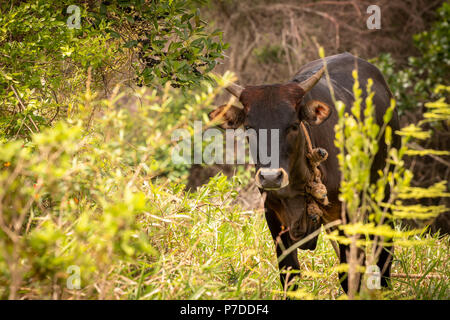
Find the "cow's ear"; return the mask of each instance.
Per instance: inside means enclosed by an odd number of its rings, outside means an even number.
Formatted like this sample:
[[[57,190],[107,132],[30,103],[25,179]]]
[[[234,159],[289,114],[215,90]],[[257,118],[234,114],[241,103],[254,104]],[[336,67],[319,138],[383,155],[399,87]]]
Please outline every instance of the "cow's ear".
[[[224,129],[236,129],[244,123],[245,119],[245,111],[242,109],[233,105],[221,105],[208,114],[210,120],[213,121],[218,122],[220,127]]]
[[[321,101],[315,100],[310,100],[304,106],[301,110],[301,120],[306,120],[309,124],[314,125],[318,125],[327,120],[331,113],[331,107],[327,104]]]

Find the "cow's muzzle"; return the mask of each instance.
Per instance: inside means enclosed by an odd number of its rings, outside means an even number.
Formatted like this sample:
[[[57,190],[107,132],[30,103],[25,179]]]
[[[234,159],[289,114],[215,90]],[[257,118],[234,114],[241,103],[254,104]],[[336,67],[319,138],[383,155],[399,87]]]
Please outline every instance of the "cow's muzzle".
[[[262,189],[269,190],[276,190],[284,187],[289,184],[289,180],[287,172],[281,168],[274,169],[268,168],[261,168],[257,171],[255,179],[257,186]]]

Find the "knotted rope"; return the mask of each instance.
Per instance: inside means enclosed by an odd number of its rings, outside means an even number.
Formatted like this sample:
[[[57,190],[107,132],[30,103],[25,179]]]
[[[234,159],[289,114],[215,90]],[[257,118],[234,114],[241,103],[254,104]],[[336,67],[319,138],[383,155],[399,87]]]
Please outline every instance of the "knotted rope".
[[[322,148],[313,148],[309,134],[303,122],[301,122],[300,125],[303,131],[307,145],[308,152],[306,156],[312,169],[312,178],[307,183],[305,189],[307,196],[307,214],[314,222],[318,222],[319,218],[323,217],[324,213],[321,206],[327,206],[329,203],[327,195],[327,190],[321,179],[321,173],[318,167],[320,163],[327,159],[328,155],[327,151]]]

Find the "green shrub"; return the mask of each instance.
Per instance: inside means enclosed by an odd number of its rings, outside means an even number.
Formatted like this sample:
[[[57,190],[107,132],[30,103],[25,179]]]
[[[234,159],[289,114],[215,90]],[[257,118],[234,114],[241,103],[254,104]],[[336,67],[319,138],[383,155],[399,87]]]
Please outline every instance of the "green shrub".
[[[420,56],[414,57],[409,57],[407,66],[403,68],[397,67],[390,54],[383,54],[372,60],[382,71],[396,99],[400,111],[421,108],[425,102],[438,97],[434,91],[435,86],[439,84],[449,85],[450,63],[450,38],[448,30],[450,22],[450,3],[444,2],[437,12],[438,18],[429,31],[425,31],[414,36],[413,40],[416,47],[420,53]]]
[[[221,33],[217,31],[209,33],[205,29],[207,23],[200,19],[199,12],[184,1],[157,1],[145,2],[140,0],[113,2],[109,5],[88,0],[79,3],[81,18],[80,28],[69,29],[67,23],[71,16],[66,11],[72,1],[39,1],[22,1],[14,6],[4,3],[0,4],[0,99],[3,105],[0,111],[0,140],[4,141],[11,138],[27,138],[48,126],[57,118],[71,118],[78,108],[78,101],[73,99],[83,90],[87,81],[92,91],[98,95],[109,96],[115,84],[120,83],[146,85],[156,87],[169,83],[173,86],[186,88],[201,84],[205,74],[215,66],[218,58],[222,58],[222,52],[226,47],[221,40]]]
[[[192,109],[199,111],[208,106],[226,82],[219,80],[220,86],[213,88],[205,82],[203,92],[184,95],[167,86],[165,95],[157,96],[155,91],[148,93],[144,88],[138,96],[143,103],[137,110],[116,107],[123,95],[115,95],[109,99],[95,100],[88,93],[76,98],[81,103],[77,121],[57,121],[53,127],[32,135],[30,142],[19,140],[1,143],[0,164],[0,269],[1,297],[56,298],[82,297],[99,298],[121,297],[125,294],[137,298],[144,294],[148,298],[201,297],[205,290],[188,283],[205,273],[212,275],[219,268],[231,268],[226,255],[235,253],[235,245],[243,246],[239,239],[256,237],[257,230],[266,228],[261,215],[249,220],[230,202],[237,194],[232,188],[237,185],[220,176],[195,194],[184,194],[184,185],[167,182],[176,180],[177,167],[171,167],[171,131],[177,128],[189,128],[193,116]],[[151,292],[162,285],[157,278],[163,276],[180,261],[177,255],[180,245],[187,253],[190,247],[195,253],[192,263],[202,267],[191,276],[176,268],[170,277],[175,277],[174,281],[188,281],[186,289],[178,294],[167,292]],[[132,278],[137,274],[142,279],[143,275],[155,274],[139,288],[125,286],[128,292],[118,294],[115,290],[126,273]],[[67,287],[73,267],[79,268],[82,291]],[[94,107],[101,108],[104,116],[92,119],[84,114]],[[180,111],[175,117],[169,115],[173,110]],[[219,258],[216,246],[221,246]],[[237,272],[239,278],[246,270]],[[242,227],[246,229],[243,234],[239,233]],[[85,130],[88,123],[92,129]],[[248,222],[257,228],[248,227]],[[244,259],[252,259],[248,254]]]

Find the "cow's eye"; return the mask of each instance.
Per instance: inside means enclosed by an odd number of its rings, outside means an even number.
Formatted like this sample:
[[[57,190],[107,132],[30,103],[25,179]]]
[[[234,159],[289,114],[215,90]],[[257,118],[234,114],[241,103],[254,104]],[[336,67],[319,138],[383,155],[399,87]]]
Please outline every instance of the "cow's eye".
[[[299,129],[299,124],[297,123],[294,124],[288,127],[288,132],[297,132]]]

